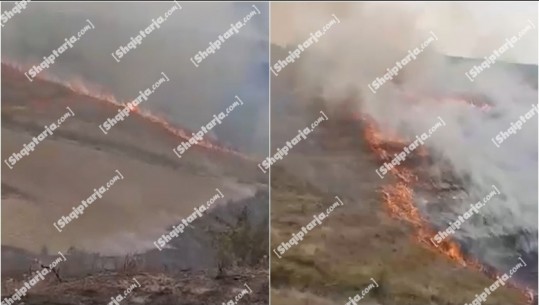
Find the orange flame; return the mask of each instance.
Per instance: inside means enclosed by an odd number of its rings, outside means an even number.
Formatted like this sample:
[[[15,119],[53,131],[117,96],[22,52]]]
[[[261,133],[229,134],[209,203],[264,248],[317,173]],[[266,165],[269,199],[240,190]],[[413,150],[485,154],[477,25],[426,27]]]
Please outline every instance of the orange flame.
[[[444,240],[437,247],[430,241],[436,234],[414,204],[413,195],[413,186],[420,182],[418,177],[413,170],[402,164],[390,170],[391,174],[397,179],[397,183],[385,185],[382,189],[385,204],[390,215],[398,219],[404,220],[413,226],[416,231],[418,241],[428,249],[442,254],[453,261],[461,265],[483,272],[487,271],[480,262],[464,255],[459,245],[454,241],[449,238]],[[394,149],[393,153],[403,150],[403,147],[408,144],[404,140],[392,135],[382,134],[373,120],[367,116],[354,114],[354,119],[360,119],[364,124],[364,137],[370,148],[379,158],[382,162],[388,162],[391,158],[391,154],[387,151],[386,147]],[[507,283],[513,288],[521,292],[526,299],[528,304],[532,303],[534,294],[532,289],[518,284]],[[428,157],[428,152],[425,150],[416,152],[417,156],[424,158]],[[492,278],[502,275],[495,272],[489,272],[488,275]]]
[[[102,90],[90,89],[93,88],[98,88],[98,86],[92,86],[80,79],[75,78],[69,81],[60,80],[60,79],[43,71],[36,78],[63,85],[76,93],[94,98],[98,100],[107,102],[119,108],[125,107],[128,103],[118,101],[113,94],[103,93]],[[143,110],[137,107],[133,112],[145,119],[159,126],[176,137],[180,138],[180,141],[188,141],[192,136],[187,130],[176,127],[163,118],[154,114],[147,110]],[[251,158],[237,151],[222,146],[207,140],[201,140],[195,145],[208,149],[234,155],[246,160],[250,160]],[[29,70],[32,65],[24,65],[11,60],[2,59],[2,64],[22,73]]]
[[[444,240],[437,248],[432,244],[431,240],[436,234],[429,226],[415,205],[413,198],[414,194],[413,189],[414,184],[418,183],[419,179],[413,170],[402,164],[389,170],[398,180],[395,184],[385,185],[382,190],[385,204],[391,216],[405,221],[409,223],[416,229],[418,242],[419,241],[429,249],[440,252],[452,260],[464,266],[480,268],[480,264],[476,261],[465,257],[457,243],[450,240]],[[384,135],[376,128],[376,124],[366,116],[361,117],[365,125],[364,136],[372,151],[378,156],[380,160],[385,162],[390,161],[392,154],[387,150],[391,148],[395,152],[401,151],[407,143],[395,135]],[[417,155],[422,158],[428,156],[426,149],[422,147],[423,151],[418,151]]]

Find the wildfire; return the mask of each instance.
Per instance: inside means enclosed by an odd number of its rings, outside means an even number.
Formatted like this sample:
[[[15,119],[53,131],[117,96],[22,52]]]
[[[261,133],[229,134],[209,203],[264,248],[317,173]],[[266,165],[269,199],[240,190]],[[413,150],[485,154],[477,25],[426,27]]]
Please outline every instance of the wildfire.
[[[431,241],[436,233],[422,216],[420,212],[415,205],[413,199],[414,193],[413,188],[418,185],[421,181],[416,173],[413,169],[401,163],[400,165],[391,169],[390,172],[398,180],[393,184],[385,185],[382,189],[385,204],[391,216],[405,221],[411,224],[417,233],[416,237],[418,241],[428,249],[441,253],[453,261],[464,266],[487,273],[490,277],[494,278],[500,275],[493,271],[487,271],[477,260],[464,256],[460,247],[457,243],[449,238],[444,239],[436,248]],[[408,143],[394,134],[381,132],[374,121],[366,116],[354,114],[354,119],[360,119],[364,124],[364,137],[370,148],[382,162],[390,162],[393,154],[402,151],[404,146]],[[515,283],[511,283],[510,285],[521,292],[527,298],[527,304],[532,304],[535,294],[533,290],[528,287]],[[418,157],[424,160],[429,157],[426,148],[421,151],[417,151],[413,157]],[[484,111],[489,111],[488,107],[480,107]]]
[[[427,96],[416,93],[408,90],[409,91],[402,91],[401,96],[403,99],[411,104],[415,104],[427,102],[445,103],[446,102],[456,104],[462,104],[473,108],[477,108],[483,112],[489,112],[493,107],[487,102],[487,98],[483,96],[475,96],[471,94],[457,93],[453,93],[451,96],[438,94],[431,94],[431,96]]]
[[[414,195],[413,186],[419,182],[419,178],[412,169],[402,164],[391,169],[390,172],[397,178],[397,182],[393,184],[385,185],[382,190],[385,204],[389,212],[393,217],[404,220],[409,223],[416,229],[418,241],[430,249],[440,252],[461,265],[466,266],[481,268],[480,264],[474,260],[465,257],[457,243],[446,239],[436,247],[432,244],[431,240],[436,234],[430,227],[428,223],[422,216],[420,212],[415,205],[413,198]],[[381,133],[377,128],[375,123],[367,117],[363,116],[361,118],[365,125],[365,132],[364,136],[372,151],[379,157],[381,161],[390,162],[392,154],[400,152],[407,143],[395,135],[386,135]],[[416,153],[417,157],[425,159],[428,155],[426,150],[422,146],[423,150]]]
[[[105,93],[101,90],[90,88],[99,88],[96,86],[92,86],[81,79],[74,78],[69,81],[65,81],[58,78],[43,70],[36,78],[59,84],[64,86],[76,93],[94,98],[98,100],[107,102],[119,108],[125,107],[128,102],[120,102],[113,94]],[[132,111],[141,117],[159,126],[176,137],[180,138],[179,141],[188,141],[192,136],[189,131],[174,126],[163,118],[139,107],[137,107]],[[244,159],[250,159],[249,157],[239,152],[222,146],[207,140],[202,140],[195,145],[211,150],[218,151],[234,155]],[[2,64],[22,73],[27,72],[32,65],[24,65],[11,60],[2,59]]]

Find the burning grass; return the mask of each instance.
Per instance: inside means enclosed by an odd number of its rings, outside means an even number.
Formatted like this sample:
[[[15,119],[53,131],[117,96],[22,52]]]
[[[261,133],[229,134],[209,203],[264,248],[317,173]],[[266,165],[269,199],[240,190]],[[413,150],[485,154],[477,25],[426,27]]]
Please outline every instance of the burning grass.
[[[457,243],[450,240],[446,240],[441,243],[439,247],[435,247],[430,240],[437,234],[429,226],[414,203],[414,194],[413,187],[420,180],[412,169],[403,164],[389,170],[397,180],[397,182],[385,185],[382,190],[384,197],[384,202],[391,216],[405,221],[409,223],[416,229],[417,235],[417,240],[430,249],[436,251],[440,252],[452,260],[464,266],[480,269],[480,264],[473,259],[465,257]],[[381,161],[386,162],[390,162],[391,156],[395,153],[399,153],[407,143],[403,140],[391,136],[385,137],[376,127],[375,123],[365,118],[364,136],[370,148]],[[420,158],[428,158],[428,153],[426,153],[426,149],[422,146],[422,153],[418,154]]]
[[[125,107],[128,103],[120,101],[113,95],[94,88],[98,86],[93,86],[78,78],[74,78],[68,81],[61,80],[55,76],[51,75],[44,71],[37,78],[37,80],[44,80],[62,85],[79,94],[84,95],[106,102],[119,109]],[[144,119],[158,126],[174,136],[178,138],[178,143],[189,140],[192,136],[190,131],[174,126],[164,118],[149,111],[136,107],[132,112]],[[249,157],[235,150],[223,146],[223,145],[207,140],[202,140],[195,145],[211,150],[218,151],[237,156],[243,159],[250,160]],[[2,59],[2,64],[12,69],[21,73],[28,71],[27,67],[32,65],[25,65],[6,59]]]
[[[440,253],[451,260],[465,267],[478,271],[487,273],[487,271],[477,259],[465,255],[462,250],[459,244],[450,238],[443,240],[436,248],[431,241],[437,233],[421,214],[414,202],[414,188],[421,183],[426,183],[420,179],[417,171],[417,167],[413,167],[405,163],[392,168],[389,172],[396,178],[396,182],[390,183],[381,187],[385,205],[390,215],[395,218],[402,220],[408,223],[415,229],[417,241],[429,250]],[[364,126],[364,137],[369,147],[382,162],[391,162],[391,156],[402,151],[404,146],[408,144],[405,140],[399,138],[394,135],[384,135],[377,128],[375,123],[364,115],[362,119]],[[428,151],[424,146],[413,155],[408,157],[419,159],[426,163],[429,157]],[[529,289],[525,287],[519,287],[514,285],[510,285],[518,290],[523,295],[527,295]],[[489,276],[494,279],[498,275],[489,271]],[[482,108],[486,111],[490,108]]]
[[[386,160],[395,152],[400,150],[406,142],[398,137],[382,135],[375,126],[356,120],[349,120],[346,114],[339,122],[326,126],[317,139],[325,149],[323,155],[307,152],[289,155],[284,163],[272,168],[272,239],[272,248],[285,239],[320,209],[320,202],[325,202],[326,190],[334,178],[341,184],[352,184],[352,188],[342,188],[339,194],[346,203],[345,207],[328,218],[319,230],[313,230],[305,240],[280,259],[273,254],[271,264],[272,304],[284,305],[317,300],[326,303],[347,303],[347,297],[355,294],[369,284],[371,276],[380,284],[380,289],[371,292],[363,302],[378,304],[437,304],[460,305],[473,300],[474,296],[493,282],[488,276],[474,268],[470,268],[473,261],[464,257],[460,248],[456,244],[448,243],[436,248],[427,239],[434,234],[414,203],[414,186],[423,186],[425,182],[410,168],[402,165],[382,181],[374,172],[381,160]],[[524,304],[524,299],[519,291],[506,287],[489,298],[486,304]],[[301,163],[309,170],[310,176],[305,176],[304,171],[284,166]],[[419,165],[422,161],[421,155],[428,156],[426,150],[419,156],[410,156],[410,162]],[[319,180],[327,181],[324,187],[316,187]],[[338,170],[336,178],[329,171],[333,168]]]

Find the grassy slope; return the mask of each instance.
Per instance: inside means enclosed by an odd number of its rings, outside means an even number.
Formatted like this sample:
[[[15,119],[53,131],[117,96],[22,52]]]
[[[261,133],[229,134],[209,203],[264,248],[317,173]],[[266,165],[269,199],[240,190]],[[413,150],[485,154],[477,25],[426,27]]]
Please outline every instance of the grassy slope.
[[[338,136],[327,137],[324,143],[328,149],[318,156],[308,153],[289,155],[283,163],[272,168],[272,226],[271,247],[275,248],[312,219],[312,214],[322,212],[333,200],[334,193],[324,192],[300,177],[307,171],[294,169],[292,165],[302,163],[304,169],[311,168],[320,176],[327,176],[327,184],[348,185],[349,189],[344,188],[338,193],[346,205],[338,208],[324,222],[322,226],[315,229],[298,245],[286,252],[280,260],[273,253],[271,264],[272,304],[318,304],[345,303],[348,297],[354,295],[369,285],[371,276],[380,284],[380,288],[369,293],[367,297],[374,304],[464,304],[473,300],[475,296],[494,281],[481,273],[461,266],[426,248],[414,240],[414,233],[407,224],[390,218],[385,211],[379,189],[387,179],[381,181],[374,173],[377,164],[360,139],[345,141],[346,135],[341,129]],[[490,296],[484,304],[522,304],[524,300],[521,294],[513,288],[502,287]],[[340,176],[331,177],[330,167],[341,168]],[[300,151],[300,146],[294,152]]]

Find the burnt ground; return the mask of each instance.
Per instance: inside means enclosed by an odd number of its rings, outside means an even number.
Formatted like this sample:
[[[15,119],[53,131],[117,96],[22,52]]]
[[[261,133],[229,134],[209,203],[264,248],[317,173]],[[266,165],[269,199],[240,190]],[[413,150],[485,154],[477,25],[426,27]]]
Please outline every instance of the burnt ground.
[[[39,286],[33,287],[30,295],[21,300],[26,304],[38,305],[43,304],[109,304],[111,298],[123,293],[137,280],[140,286],[132,290],[122,304],[174,304],[183,305],[206,304],[221,304],[233,299],[245,288],[244,284],[247,283],[252,292],[243,296],[240,301],[249,304],[268,304],[268,273],[264,270],[238,269],[223,278],[216,279],[210,274],[202,273],[181,273],[173,275],[158,273],[116,273],[102,274],[76,279],[71,279],[63,283],[49,283]]]

